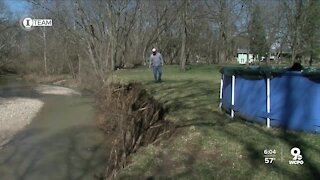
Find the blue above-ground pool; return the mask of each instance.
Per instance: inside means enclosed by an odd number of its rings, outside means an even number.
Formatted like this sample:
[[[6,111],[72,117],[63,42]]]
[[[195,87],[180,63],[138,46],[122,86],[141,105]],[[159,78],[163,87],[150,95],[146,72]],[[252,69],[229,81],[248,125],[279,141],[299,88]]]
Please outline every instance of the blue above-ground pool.
[[[313,73],[309,71],[305,72],[295,71],[289,71],[285,69],[262,69],[258,67],[255,68],[224,68],[221,70],[222,76],[220,93],[221,105],[224,109],[230,110],[233,118],[233,113],[246,118],[246,119],[265,124],[272,127],[281,127],[293,130],[320,133],[320,76],[315,76],[319,72]]]

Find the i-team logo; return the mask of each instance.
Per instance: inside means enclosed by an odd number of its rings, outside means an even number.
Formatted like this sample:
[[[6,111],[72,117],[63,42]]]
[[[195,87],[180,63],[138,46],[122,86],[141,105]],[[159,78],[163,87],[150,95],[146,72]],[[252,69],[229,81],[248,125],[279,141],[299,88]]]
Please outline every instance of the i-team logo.
[[[302,159],[301,150],[299,148],[295,147],[293,147],[290,152],[292,153],[290,154],[294,157],[293,158],[292,160],[289,160],[289,164],[294,165],[300,165],[304,164],[304,161]]]
[[[52,19],[35,19],[30,17],[26,17],[22,19],[20,23],[23,29],[24,29],[28,31],[32,30],[35,27],[43,27],[50,26],[48,27],[52,26]]]

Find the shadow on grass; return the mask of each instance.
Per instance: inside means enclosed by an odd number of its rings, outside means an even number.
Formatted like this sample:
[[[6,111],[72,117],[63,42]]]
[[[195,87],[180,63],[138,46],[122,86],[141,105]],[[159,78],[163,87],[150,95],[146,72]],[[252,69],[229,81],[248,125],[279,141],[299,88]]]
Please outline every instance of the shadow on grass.
[[[167,107],[169,107],[169,117],[179,117],[176,123],[180,126],[184,126],[194,124],[195,126],[198,122],[200,126],[201,125],[214,123],[215,124],[220,122],[215,122],[216,119],[221,119],[222,116],[225,116],[221,113],[217,113],[213,111],[213,110],[218,103],[218,99],[214,95],[218,93],[220,87],[218,83],[214,83],[205,81],[187,80],[180,81],[172,80],[167,80],[160,84],[147,84],[150,89],[151,93]],[[213,117],[220,116],[217,118]]]
[[[176,140],[172,140],[161,150],[159,154],[152,156],[148,162],[149,164],[141,169],[131,167],[132,171],[131,175],[141,179],[150,174],[149,179],[167,178],[168,177],[175,179],[316,179],[320,172],[320,161],[319,156],[320,142],[318,138],[311,134],[299,133],[294,133],[277,129],[267,129],[263,126],[236,119],[232,120],[228,119],[218,108],[220,82],[219,81],[219,74],[216,67],[210,66],[210,70],[195,68],[186,73],[179,73],[172,69],[165,72],[164,82],[155,84],[151,81],[145,82],[146,88],[159,100],[165,104],[169,110],[167,118],[177,124],[179,131],[184,133],[176,135]],[[289,165],[287,161],[292,160],[290,149],[295,146],[299,147],[302,151],[304,165]],[[272,165],[264,164],[263,149],[277,149],[277,159]],[[183,138],[199,133],[201,138],[187,141]],[[141,73],[145,81],[147,75],[151,77],[151,73]],[[181,159],[176,160],[177,156],[182,156]],[[237,157],[240,152],[243,158]],[[205,147],[204,144],[210,144]],[[282,158],[282,149],[284,154]],[[232,163],[236,164],[234,168]]]
[[[275,131],[279,131],[279,133],[275,134],[276,133],[271,133],[272,129],[268,130],[269,131],[263,130],[260,129],[262,128],[252,125],[254,124],[249,123],[248,126],[253,129],[270,138],[275,138],[279,139],[284,142],[290,148],[286,153],[290,154],[290,150],[294,147],[299,147],[302,153],[303,157],[304,164],[301,166],[300,171],[291,174],[286,173],[289,177],[293,178],[302,177],[300,178],[313,179],[318,179],[319,176],[320,178],[320,162],[315,162],[314,157],[310,156],[307,152],[311,153],[311,151],[313,155],[320,154],[320,150],[319,146],[318,149],[315,144],[311,144],[311,142],[308,142],[309,138],[315,138],[312,134],[308,134],[303,132],[295,132],[287,131],[283,129],[274,129]],[[276,165],[277,168],[281,170],[281,172],[286,172],[286,171],[283,167]],[[284,162],[288,165],[288,160],[292,160],[292,156],[290,156],[291,158]],[[309,137],[304,137],[306,136],[311,136]]]
[[[251,168],[245,167],[239,172],[246,178],[255,178],[256,171],[265,171],[269,168],[272,171],[277,173],[282,178],[287,179],[300,178],[315,179],[320,176],[320,162],[316,162],[308,153],[315,155],[320,154],[320,150],[316,145],[311,143],[310,138],[315,138],[311,135],[300,133],[290,133],[292,132],[276,129],[266,130],[265,127],[243,121],[235,120],[228,120],[224,114],[219,111],[218,106],[219,83],[213,80],[212,82],[208,81],[186,80],[167,80],[160,84],[153,84],[150,82],[146,83],[147,87],[150,88],[151,94],[153,94],[169,108],[168,118],[176,123],[178,128],[182,128],[193,126],[202,128],[201,133],[205,136],[212,136],[213,130],[220,136],[227,138],[233,143],[240,144],[247,154],[247,158],[243,160],[248,162]],[[292,160],[289,149],[285,153],[291,158],[287,158],[282,162],[276,162],[269,167],[264,162],[264,157],[263,150],[275,145],[294,147],[299,147],[302,151],[304,165],[299,166],[289,165],[287,161]],[[194,161],[185,161],[183,166],[186,167],[184,171],[170,176],[176,178],[194,177],[195,178],[199,177],[190,169],[193,165]],[[159,172],[164,173],[165,167],[169,160],[165,160],[155,171],[155,177],[160,176]],[[195,149],[188,155],[187,159],[197,159],[200,149]],[[223,162],[216,161],[218,164],[216,168],[224,168]],[[227,177],[240,177],[236,174],[226,174]],[[207,173],[214,176],[213,173],[208,171]],[[242,123],[246,125],[237,125],[237,123]],[[276,151],[279,153],[280,146]],[[235,126],[231,124],[235,122]],[[275,141],[279,141],[277,145]],[[206,168],[203,172],[206,173]]]

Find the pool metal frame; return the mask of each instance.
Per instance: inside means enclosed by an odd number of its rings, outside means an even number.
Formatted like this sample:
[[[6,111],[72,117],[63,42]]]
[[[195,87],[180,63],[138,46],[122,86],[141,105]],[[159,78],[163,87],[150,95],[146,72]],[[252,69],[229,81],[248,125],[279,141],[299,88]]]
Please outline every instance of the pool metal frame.
[[[231,108],[230,115],[233,120],[235,112],[234,111],[233,107],[235,103],[235,94],[236,76],[234,75],[232,75],[232,87],[231,103],[232,107]],[[270,78],[267,78],[266,94],[267,102],[267,108],[266,110],[268,114],[271,112],[270,103],[271,105],[270,94],[271,94],[270,89]],[[224,74],[221,75],[220,86],[220,90],[219,97],[220,101],[219,106],[220,110],[222,107],[223,89],[223,86]],[[268,116],[266,119],[266,124],[269,129],[270,127],[270,119]]]

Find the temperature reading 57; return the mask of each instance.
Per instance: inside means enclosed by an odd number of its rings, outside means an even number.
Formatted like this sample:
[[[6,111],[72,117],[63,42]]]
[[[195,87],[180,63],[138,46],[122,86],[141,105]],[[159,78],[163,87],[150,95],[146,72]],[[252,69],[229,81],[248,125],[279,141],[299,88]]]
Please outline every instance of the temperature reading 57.
[[[272,164],[275,159],[276,158],[270,157],[265,157],[265,164]]]

